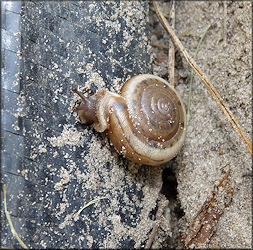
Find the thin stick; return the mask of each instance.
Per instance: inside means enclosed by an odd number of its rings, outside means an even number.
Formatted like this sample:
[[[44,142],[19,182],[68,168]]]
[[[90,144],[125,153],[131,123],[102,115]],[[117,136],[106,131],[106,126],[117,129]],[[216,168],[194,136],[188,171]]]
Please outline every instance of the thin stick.
[[[155,236],[156,236],[159,225],[156,223],[155,223],[152,230],[148,240],[145,247],[146,249],[150,249],[154,240]]]
[[[100,197],[102,198],[98,198],[94,199],[82,207],[76,212],[75,216],[79,216],[82,211],[89,206],[96,203],[98,201],[103,199],[107,199],[107,197]]]
[[[10,226],[11,231],[14,237],[16,238],[23,248],[28,249],[28,247],[26,245],[21,239],[16,231],[14,227],[11,219],[10,214],[7,208],[6,188],[6,184],[5,183],[3,187],[4,199],[4,208],[7,219]]]
[[[227,46],[227,1],[223,1],[224,11],[224,18],[223,20],[224,24],[223,37],[224,35],[223,41],[224,39],[224,46]]]
[[[175,86],[175,52],[175,47],[173,42],[171,40],[169,44],[168,59],[168,65],[169,63],[168,70],[169,80],[172,85]],[[174,29],[175,27],[175,5],[174,0],[172,2],[172,6],[170,11],[170,15],[172,26]]]
[[[187,123],[189,122],[190,116],[190,112],[192,96],[193,79],[193,75],[194,73],[192,68],[190,77],[189,92],[188,100],[187,115]],[[200,46],[201,45],[204,38],[208,30],[211,26],[210,24],[205,30],[197,46],[194,57],[194,60],[198,59],[197,58]]]
[[[204,74],[201,70],[200,68],[193,59],[188,53],[185,49],[180,41],[169,24],[166,19],[163,15],[157,2],[153,0],[153,4],[157,15],[161,23],[170,36],[174,43],[178,48],[184,56],[187,62],[188,62],[195,72],[200,78],[219,106],[225,114],[231,123],[236,129],[236,130],[240,135],[246,144],[249,152],[252,156],[252,145],[250,141],[247,137],[239,124],[231,112],[227,107],[225,103],[214,87],[209,80]]]

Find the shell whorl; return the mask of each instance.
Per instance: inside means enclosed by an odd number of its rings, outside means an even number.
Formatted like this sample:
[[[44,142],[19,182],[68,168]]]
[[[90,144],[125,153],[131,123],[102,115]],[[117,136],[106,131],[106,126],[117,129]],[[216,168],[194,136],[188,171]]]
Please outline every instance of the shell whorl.
[[[113,129],[109,129],[109,136],[118,150],[133,161],[139,163],[151,165],[159,165],[172,159],[182,147],[186,132],[186,119],[185,110],[181,99],[173,87],[169,85],[167,81],[154,75],[145,74],[132,77],[126,82],[121,91],[121,95],[125,99],[126,105],[125,115],[130,116],[127,120],[122,116],[118,122],[113,125]],[[117,143],[117,135],[120,129],[125,137]]]

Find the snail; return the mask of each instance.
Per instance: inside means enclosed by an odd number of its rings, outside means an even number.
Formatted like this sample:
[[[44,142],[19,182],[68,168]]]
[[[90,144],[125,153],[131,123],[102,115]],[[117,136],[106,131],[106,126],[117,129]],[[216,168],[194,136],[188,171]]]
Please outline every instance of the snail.
[[[74,107],[73,111],[78,113],[81,122],[93,124],[93,127],[99,132],[108,131],[108,135],[110,140],[118,152],[131,161],[136,163],[155,166],[167,162],[176,156],[183,145],[186,134],[186,112],[182,101],[175,89],[165,80],[157,76],[149,74],[143,74],[134,76],[127,81],[122,88],[120,95],[103,89],[99,90],[97,94],[86,97],[76,89],[71,90],[81,97],[82,103],[78,106]]]

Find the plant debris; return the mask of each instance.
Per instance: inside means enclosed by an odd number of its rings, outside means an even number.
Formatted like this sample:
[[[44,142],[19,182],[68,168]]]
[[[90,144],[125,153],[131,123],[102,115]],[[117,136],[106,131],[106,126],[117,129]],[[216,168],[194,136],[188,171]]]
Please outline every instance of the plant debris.
[[[231,171],[228,171],[224,176],[220,182],[217,187],[214,188],[212,195],[210,199],[206,201],[192,221],[186,236],[183,240],[185,248],[207,247],[210,241],[214,234],[219,220],[225,210],[231,203],[234,193],[231,183]]]

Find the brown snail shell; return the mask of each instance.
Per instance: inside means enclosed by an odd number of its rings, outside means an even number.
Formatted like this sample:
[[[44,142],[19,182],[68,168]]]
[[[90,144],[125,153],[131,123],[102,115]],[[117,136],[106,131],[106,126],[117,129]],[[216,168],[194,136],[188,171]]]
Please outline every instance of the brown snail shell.
[[[175,157],[183,145],[186,134],[186,112],[182,101],[175,89],[165,80],[157,76],[149,74],[142,74],[130,78],[124,85],[121,90],[121,95],[113,93],[104,89],[100,90],[97,94],[89,97],[84,97],[77,89],[72,90],[82,98],[82,103],[73,110],[79,114],[80,121],[85,122],[93,123],[94,128],[100,132],[107,130],[109,138],[118,152],[131,161],[136,163],[150,165],[159,165],[168,161]]]

